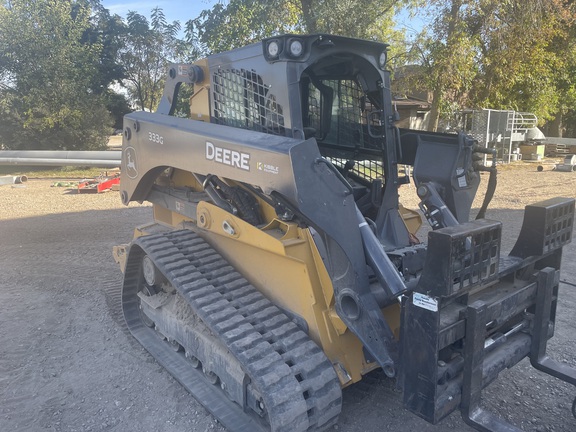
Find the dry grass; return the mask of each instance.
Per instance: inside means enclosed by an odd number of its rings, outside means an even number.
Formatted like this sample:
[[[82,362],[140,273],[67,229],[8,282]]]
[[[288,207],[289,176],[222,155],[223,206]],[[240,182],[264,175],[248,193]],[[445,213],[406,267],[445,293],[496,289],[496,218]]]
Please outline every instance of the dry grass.
[[[13,176],[25,175],[30,179],[68,179],[72,180],[83,179],[90,179],[95,178],[101,175],[112,175],[119,171],[119,168],[67,167],[58,167],[50,168],[34,166],[0,166],[0,175],[15,175]]]

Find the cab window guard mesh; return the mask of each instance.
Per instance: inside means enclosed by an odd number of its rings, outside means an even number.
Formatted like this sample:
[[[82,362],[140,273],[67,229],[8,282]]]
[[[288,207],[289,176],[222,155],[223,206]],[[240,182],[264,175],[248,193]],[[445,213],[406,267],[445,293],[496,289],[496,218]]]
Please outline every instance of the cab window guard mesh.
[[[331,112],[331,118],[329,129],[321,140],[327,144],[354,148],[380,150],[382,145],[380,139],[371,137],[368,133],[368,123],[375,120],[369,116],[371,105],[367,96],[359,84],[354,80],[349,80],[322,80],[321,84],[332,89],[333,93]],[[321,91],[310,81],[308,91],[308,117],[305,122],[307,126],[320,131],[322,127],[322,118],[323,108],[320,104],[325,103],[321,96]]]
[[[283,108],[276,102],[276,98],[269,91],[268,87],[264,84],[262,79],[257,73],[243,69],[218,69],[213,76],[213,85],[214,117],[216,123],[241,128],[253,130],[278,135],[285,135]]]
[[[375,120],[369,116],[371,107],[369,100],[359,84],[354,80],[322,80],[321,85],[333,90],[331,118],[329,130],[320,142],[321,153],[337,167],[343,171],[348,159],[355,159],[355,165],[347,171],[362,179],[369,181],[384,178],[382,158],[375,154],[380,154],[381,146],[381,140],[370,136],[368,132],[368,123]],[[321,114],[327,111],[320,105],[329,99],[321,97],[321,90],[311,81],[308,90],[308,114],[307,125],[312,128],[318,130],[322,128]],[[346,157],[338,157],[336,148],[348,150]]]

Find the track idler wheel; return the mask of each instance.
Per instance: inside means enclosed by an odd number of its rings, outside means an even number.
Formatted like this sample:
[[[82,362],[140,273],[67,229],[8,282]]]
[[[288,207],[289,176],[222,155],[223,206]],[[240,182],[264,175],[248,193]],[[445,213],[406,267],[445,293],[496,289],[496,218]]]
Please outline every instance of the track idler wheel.
[[[156,284],[160,281],[161,274],[158,270],[150,257],[146,255],[142,258],[141,269],[141,275],[144,280],[140,282],[142,287],[139,291],[146,296],[152,296],[157,294]],[[151,319],[143,312],[141,304],[140,303],[139,309],[140,313],[139,314],[142,321],[146,326],[151,328],[155,327],[155,322]]]
[[[144,278],[145,282],[150,286],[154,286],[158,284],[161,280],[162,276],[161,274],[152,260],[147,254],[142,259],[142,271]]]

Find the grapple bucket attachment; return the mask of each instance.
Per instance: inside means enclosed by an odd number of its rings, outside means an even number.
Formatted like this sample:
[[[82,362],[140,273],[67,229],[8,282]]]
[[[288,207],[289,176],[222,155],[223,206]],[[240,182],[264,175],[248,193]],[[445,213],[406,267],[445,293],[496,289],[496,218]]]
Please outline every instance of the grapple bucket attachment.
[[[512,431],[519,430],[480,407],[481,391],[505,369],[511,367],[528,355],[534,367],[576,386],[576,370],[551,360],[546,353],[546,344],[554,330],[562,247],[571,241],[574,219],[574,199],[557,198],[527,206],[521,234],[509,257],[500,257],[501,224],[497,222],[480,220],[431,232],[424,271],[415,291],[403,301],[401,347],[402,380],[405,407],[430,422],[436,423],[459,407],[465,421],[476,429],[484,431]]]

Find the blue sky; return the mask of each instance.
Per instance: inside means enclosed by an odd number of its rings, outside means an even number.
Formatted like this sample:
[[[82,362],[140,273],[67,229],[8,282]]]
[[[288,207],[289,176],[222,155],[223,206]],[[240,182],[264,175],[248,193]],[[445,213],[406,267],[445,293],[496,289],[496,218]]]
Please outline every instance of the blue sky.
[[[166,17],[169,22],[176,20],[180,21],[182,25],[190,19],[196,18],[203,9],[209,9],[217,0],[170,0],[134,1],[126,0],[122,1],[112,0],[102,0],[103,6],[110,10],[111,13],[125,17],[128,11],[133,11],[150,18],[150,13],[153,8],[158,7],[164,11]]]

